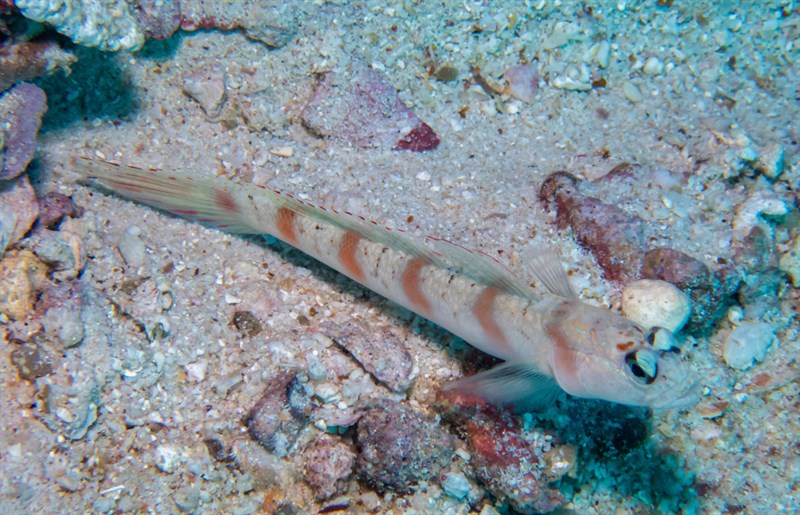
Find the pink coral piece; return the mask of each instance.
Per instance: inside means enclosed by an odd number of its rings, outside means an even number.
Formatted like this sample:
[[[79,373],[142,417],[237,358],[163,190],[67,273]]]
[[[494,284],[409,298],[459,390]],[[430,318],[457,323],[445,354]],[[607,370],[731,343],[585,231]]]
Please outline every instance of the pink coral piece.
[[[400,100],[396,90],[381,72],[360,63],[352,64],[348,73],[330,72],[320,76],[311,99],[300,114],[306,127],[319,135],[336,138],[357,146],[389,148],[419,152],[436,148],[440,142],[438,135]]]

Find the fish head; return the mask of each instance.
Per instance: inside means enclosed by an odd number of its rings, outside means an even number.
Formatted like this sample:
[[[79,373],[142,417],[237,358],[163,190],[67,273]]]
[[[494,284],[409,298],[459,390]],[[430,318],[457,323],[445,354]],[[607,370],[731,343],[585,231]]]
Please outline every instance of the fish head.
[[[569,393],[578,397],[598,399],[629,405],[656,408],[673,408],[693,405],[698,399],[698,383],[689,364],[682,355],[675,338],[669,330],[659,327],[645,328],[620,315],[579,302],[565,302],[557,311],[553,322],[547,326],[547,332],[554,342],[552,365],[553,374],[561,387]]]

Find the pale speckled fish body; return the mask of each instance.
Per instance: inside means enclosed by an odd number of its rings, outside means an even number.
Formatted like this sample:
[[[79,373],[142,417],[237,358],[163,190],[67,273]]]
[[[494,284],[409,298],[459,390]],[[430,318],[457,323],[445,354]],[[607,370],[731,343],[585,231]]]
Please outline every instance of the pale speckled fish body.
[[[542,404],[561,388],[576,396],[651,407],[685,406],[694,400],[696,390],[686,365],[675,352],[671,333],[658,327],[647,330],[614,313],[579,302],[558,262],[540,257],[534,259],[536,275],[551,291],[541,293],[519,280],[491,257],[433,237],[420,241],[368,219],[305,202],[289,194],[252,185],[241,185],[219,178],[194,173],[149,170],[79,157],[75,167],[94,182],[124,197],[231,232],[272,235],[306,253],[379,294],[445,328],[481,350],[507,361],[498,367],[455,383],[455,387],[497,403]]]

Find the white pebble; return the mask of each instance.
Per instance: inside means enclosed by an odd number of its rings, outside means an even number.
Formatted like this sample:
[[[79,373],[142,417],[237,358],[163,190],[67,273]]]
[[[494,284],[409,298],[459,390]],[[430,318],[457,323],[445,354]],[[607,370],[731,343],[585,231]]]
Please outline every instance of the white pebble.
[[[663,72],[664,66],[663,64],[657,57],[653,56],[646,61],[643,69],[646,74],[653,76],[661,74]]]
[[[588,91],[592,89],[591,83],[585,82],[581,82],[570,77],[561,75],[563,76],[557,76],[552,82],[553,86],[557,88],[562,89],[576,91]]]
[[[205,378],[208,366],[208,360],[200,360],[186,365],[185,364],[186,373],[188,378],[192,381],[196,383],[202,382]]]
[[[629,81],[624,83],[622,87],[622,91],[624,95],[627,99],[633,103],[637,103],[643,100],[643,96],[637,86]]]
[[[156,457],[156,467],[163,472],[169,474],[173,473],[180,462],[180,452],[178,448],[169,444],[163,444],[165,445],[160,445],[155,449]]]
[[[628,284],[622,292],[622,310],[624,315],[631,320],[647,328],[654,327],[661,327],[677,333],[686,322],[690,314],[691,303],[689,297],[675,286],[667,282],[658,280],[639,280]]]
[[[753,366],[753,364],[764,360],[769,347],[778,341],[773,328],[769,324],[762,322],[743,322],[728,335],[724,345],[723,357],[728,366],[740,370],[745,370]]]

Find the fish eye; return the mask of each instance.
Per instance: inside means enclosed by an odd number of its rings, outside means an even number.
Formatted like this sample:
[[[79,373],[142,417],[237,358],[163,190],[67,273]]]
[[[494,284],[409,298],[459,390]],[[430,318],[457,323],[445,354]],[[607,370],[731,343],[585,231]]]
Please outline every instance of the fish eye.
[[[631,374],[641,382],[645,384],[652,384],[655,380],[657,376],[657,365],[655,356],[651,353],[647,353],[639,351],[635,351],[628,353],[625,357],[625,363]]]

